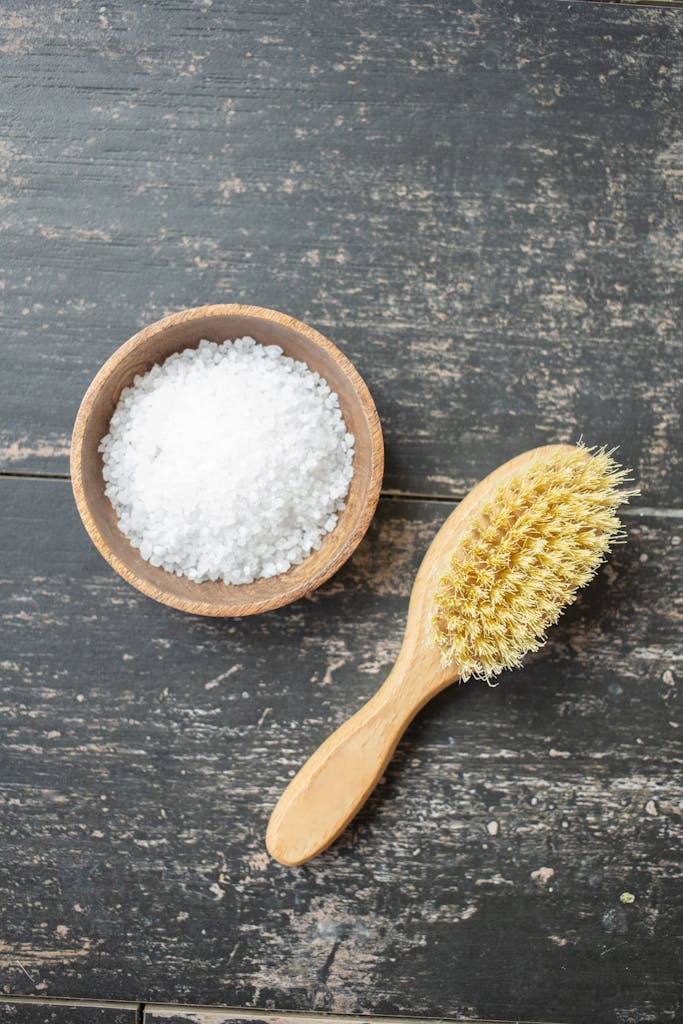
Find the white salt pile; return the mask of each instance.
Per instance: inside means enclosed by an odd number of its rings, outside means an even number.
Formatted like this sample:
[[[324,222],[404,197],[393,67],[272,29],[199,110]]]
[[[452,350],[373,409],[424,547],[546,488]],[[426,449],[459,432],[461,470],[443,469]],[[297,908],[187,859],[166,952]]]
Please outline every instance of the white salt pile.
[[[103,456],[106,492],[117,514],[120,529],[148,562],[195,581],[218,580],[237,585],[282,573],[320,547],[324,535],[335,528],[353,473],[353,436],[347,432],[336,396],[321,377],[302,363],[286,357],[278,346],[264,346],[247,337],[218,344],[202,341],[198,347],[173,355],[124,390],[99,449]]]

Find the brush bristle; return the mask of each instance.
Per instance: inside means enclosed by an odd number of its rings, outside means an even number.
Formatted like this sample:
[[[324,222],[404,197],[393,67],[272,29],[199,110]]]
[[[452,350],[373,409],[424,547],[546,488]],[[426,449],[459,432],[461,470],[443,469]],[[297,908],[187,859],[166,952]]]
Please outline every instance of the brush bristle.
[[[437,586],[431,623],[433,640],[440,646],[443,666],[456,665],[462,681],[474,676],[490,680],[506,668],[518,667],[525,652],[536,650],[544,643],[546,629],[556,622],[562,610],[574,600],[578,589],[590,581],[613,543],[623,537],[616,509],[637,492],[623,488],[628,476],[605,449],[588,449],[580,445],[573,449],[561,449],[538,457],[512,481],[503,486],[477,511],[465,538]]]

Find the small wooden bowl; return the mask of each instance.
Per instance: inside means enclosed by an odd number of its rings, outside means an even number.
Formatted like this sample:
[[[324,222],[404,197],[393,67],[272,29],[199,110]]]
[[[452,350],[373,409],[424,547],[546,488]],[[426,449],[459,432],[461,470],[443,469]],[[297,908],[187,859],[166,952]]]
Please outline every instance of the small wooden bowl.
[[[270,309],[238,304],[203,306],[171,315],[139,331],[107,360],[92,382],[79,408],[73,432],[71,450],[72,485],[80,516],[96,547],[109,563],[126,581],[156,600],[186,612],[209,616],[243,616],[275,609],[312,592],[337,571],[350,556],[366,532],[378,502],[383,472],[383,441],[378,415],[369,391],[350,361],[324,336],[298,320]],[[98,445],[108,431],[109,423],[123,389],[131,384],[135,375],[144,373],[176,351],[197,346],[202,338],[218,342],[249,335],[262,344],[279,345],[288,356],[305,362],[311,370],[318,372],[338,395],[347,428],[355,437],[354,472],[345,508],[335,529],[325,537],[321,546],[299,565],[276,577],[239,585],[210,582],[196,583],[150,565],[119,530],[115,512],[106,494]]]

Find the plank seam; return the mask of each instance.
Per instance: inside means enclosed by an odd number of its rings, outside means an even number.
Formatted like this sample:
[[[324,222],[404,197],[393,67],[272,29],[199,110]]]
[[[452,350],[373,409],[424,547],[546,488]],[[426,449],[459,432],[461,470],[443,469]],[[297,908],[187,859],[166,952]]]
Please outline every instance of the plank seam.
[[[380,493],[380,498],[387,500],[410,501],[420,501],[455,505],[464,498],[465,493],[456,493],[452,495],[434,494],[419,492],[388,490],[383,489]],[[645,517],[683,519],[683,508],[646,506],[630,506],[621,510],[623,516],[632,518]],[[0,479],[14,480],[44,480],[70,482],[71,477],[67,474],[53,474],[4,471],[0,470]],[[612,0],[581,0],[581,2],[612,2]]]
[[[619,4],[629,7],[643,7],[664,9],[677,8],[683,7],[683,0],[577,0],[577,2],[602,6]]]
[[[306,1021],[310,1024],[365,1024],[442,1024],[566,1024],[557,1020],[524,1019],[519,1017],[509,1018],[451,1018],[443,1016],[393,1016],[356,1014],[323,1014],[312,1011],[286,1011],[271,1009],[260,1010],[252,1007],[246,1008],[201,1004],[149,1003],[144,1005],[148,1014],[176,1012],[191,1014],[220,1014],[226,1017],[231,1015],[235,1018],[272,1022],[279,1021],[283,1024]],[[151,1017],[149,1024],[154,1024]]]
[[[87,998],[69,997],[51,997],[29,996],[17,994],[1,994],[0,999],[0,1004],[20,1004],[80,1008],[80,1007],[104,1009],[132,1010],[138,1012],[140,1006],[145,1005],[137,1002],[110,1000],[100,1000]]]
[[[525,1020],[521,1018],[451,1018],[443,1016],[395,1016],[355,1014],[322,1014],[310,1011],[295,1011],[234,1007],[205,1004],[150,1003],[92,999],[72,997],[48,997],[1,994],[0,1004],[18,1004],[48,1007],[84,1007],[106,1009],[135,1010],[137,1024],[144,1024],[146,1013],[165,1013],[177,1011],[188,1014],[204,1013],[221,1014],[231,1014],[236,1018],[240,1018],[289,1024],[293,1021],[306,1021],[312,1024],[348,1024],[352,1021],[356,1024],[418,1024],[565,1024],[559,1021]]]

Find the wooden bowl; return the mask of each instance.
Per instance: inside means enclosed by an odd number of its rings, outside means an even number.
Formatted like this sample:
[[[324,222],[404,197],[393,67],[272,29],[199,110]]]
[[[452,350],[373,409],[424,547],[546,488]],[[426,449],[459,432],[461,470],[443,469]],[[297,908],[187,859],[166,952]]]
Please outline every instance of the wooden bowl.
[[[200,307],[175,313],[139,331],[107,360],[92,382],[79,408],[73,432],[71,450],[72,485],[80,516],[96,547],[109,563],[126,581],[156,600],[186,612],[210,616],[243,616],[275,609],[312,592],[337,571],[350,556],[366,532],[378,501],[383,472],[383,441],[378,415],[367,387],[349,360],[325,337],[302,322],[273,310],[246,305],[231,304]],[[354,473],[345,507],[334,530],[325,536],[321,548],[280,576],[239,585],[210,582],[197,583],[148,564],[118,529],[116,514],[106,494],[98,445],[108,431],[109,423],[123,389],[131,384],[135,375],[144,373],[176,351],[197,346],[202,338],[218,342],[250,335],[259,343],[280,345],[286,355],[305,362],[314,371],[318,372],[338,395],[347,428],[355,437]]]

